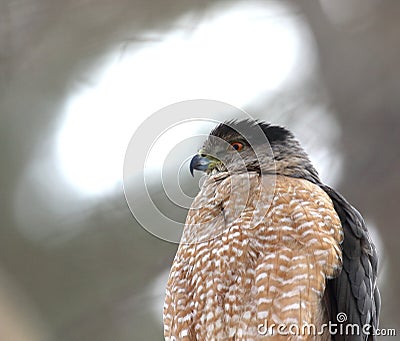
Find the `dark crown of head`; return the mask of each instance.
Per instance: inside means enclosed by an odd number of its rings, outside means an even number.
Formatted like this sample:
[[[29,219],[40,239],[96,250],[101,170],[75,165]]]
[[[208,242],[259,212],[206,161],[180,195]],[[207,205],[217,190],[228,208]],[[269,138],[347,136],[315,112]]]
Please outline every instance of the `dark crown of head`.
[[[293,137],[292,133],[288,130],[282,127],[269,124],[261,121],[253,120],[243,120],[239,121],[234,120],[219,124],[213,131],[209,134],[225,140],[229,140],[232,138],[237,137],[238,134],[251,143],[265,142],[265,136],[271,145],[285,141],[289,138]]]

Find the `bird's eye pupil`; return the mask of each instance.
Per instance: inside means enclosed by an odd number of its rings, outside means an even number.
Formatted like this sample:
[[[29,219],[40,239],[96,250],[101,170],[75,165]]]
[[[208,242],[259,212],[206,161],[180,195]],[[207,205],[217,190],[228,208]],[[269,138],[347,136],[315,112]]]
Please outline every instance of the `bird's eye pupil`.
[[[231,144],[231,145],[235,150],[240,151],[242,150],[243,146],[243,144],[238,142],[234,142],[232,143]]]

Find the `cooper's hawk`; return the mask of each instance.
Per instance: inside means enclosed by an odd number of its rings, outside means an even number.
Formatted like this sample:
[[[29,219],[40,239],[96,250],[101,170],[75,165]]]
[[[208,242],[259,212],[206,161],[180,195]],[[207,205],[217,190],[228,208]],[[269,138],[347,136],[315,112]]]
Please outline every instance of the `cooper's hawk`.
[[[206,172],[207,176],[188,214],[180,245],[174,260],[167,285],[164,309],[164,335],[167,340],[249,340],[270,339],[293,340],[374,340],[373,329],[377,327],[380,302],[376,281],[377,271],[377,254],[361,216],[339,193],[322,183],[308,157],[292,134],[284,128],[260,122],[246,120],[228,122],[218,125],[210,134],[199,153],[192,159],[190,168]],[[331,321],[331,330],[323,326]]]

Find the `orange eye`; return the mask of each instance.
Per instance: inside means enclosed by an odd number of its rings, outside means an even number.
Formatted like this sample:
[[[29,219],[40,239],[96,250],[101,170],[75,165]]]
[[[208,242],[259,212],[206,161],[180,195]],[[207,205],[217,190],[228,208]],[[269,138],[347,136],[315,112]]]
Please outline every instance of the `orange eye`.
[[[232,142],[231,145],[236,151],[241,151],[243,148],[243,144],[239,142]]]

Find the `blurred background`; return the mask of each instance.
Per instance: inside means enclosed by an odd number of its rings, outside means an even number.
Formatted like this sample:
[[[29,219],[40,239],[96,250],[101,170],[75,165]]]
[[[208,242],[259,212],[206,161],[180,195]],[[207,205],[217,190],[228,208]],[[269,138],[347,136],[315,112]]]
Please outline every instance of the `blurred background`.
[[[324,181],[340,190],[364,215],[379,250],[382,300],[381,328],[400,328],[399,260],[400,254],[400,233],[398,228],[400,152],[400,2],[385,0],[289,0],[273,1],[113,0],[70,0],[59,2],[47,0],[0,0],[0,76],[1,202],[0,259],[0,341],[72,340],[162,340],[162,308],[165,282],[177,245],[157,238],[140,226],[131,213],[124,197],[122,175],[125,151],[133,135],[159,110],[173,103],[200,98],[225,102],[245,110],[253,117],[285,125],[294,131],[310,154]],[[198,178],[192,179],[187,168],[187,158],[198,150],[199,141],[186,144],[181,156],[162,147],[149,162],[151,170],[147,183],[158,209],[175,221],[183,222],[186,208],[172,205],[165,196],[158,175],[168,154],[170,164],[175,164],[163,179],[164,185],[173,184],[177,177],[173,170],[179,169],[179,182],[190,198],[198,191]],[[147,205],[141,198],[147,195],[140,184],[143,180],[143,168],[137,165],[125,179],[141,212],[152,212],[154,205]],[[185,138],[202,130],[205,134],[213,124],[200,122],[168,135],[161,143],[172,148],[180,141],[176,137],[185,132]],[[215,120],[232,118],[232,112],[215,112]],[[145,154],[144,146],[137,142],[129,148]],[[153,121],[154,131],[162,131],[168,127]],[[187,120],[195,114],[187,111]]]

